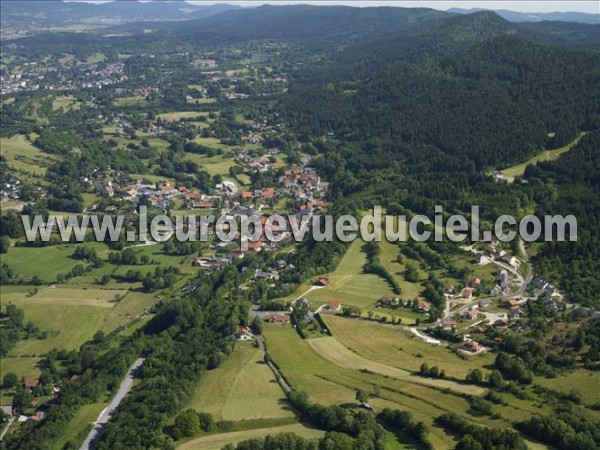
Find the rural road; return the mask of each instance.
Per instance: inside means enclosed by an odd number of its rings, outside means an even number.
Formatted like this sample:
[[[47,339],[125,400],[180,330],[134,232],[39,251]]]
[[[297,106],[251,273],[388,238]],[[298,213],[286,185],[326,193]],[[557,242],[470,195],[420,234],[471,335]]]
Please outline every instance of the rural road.
[[[273,364],[269,358],[267,362],[268,365],[275,375],[278,382],[286,394],[292,391],[292,387],[288,384],[282,375],[279,369]],[[264,345],[264,338],[260,335],[256,335],[255,337],[258,344],[259,348],[263,353],[263,354],[267,355],[266,349]]]
[[[516,291],[509,294],[502,295],[502,298],[513,298],[522,295],[526,290],[533,278],[533,266],[528,262],[529,258],[522,240],[519,241],[519,246],[526,262],[529,266],[527,277],[523,277],[521,271],[509,265],[499,261],[493,261],[494,264],[502,268],[507,270],[517,277],[519,281],[519,289]],[[449,313],[449,302],[446,302],[446,310],[443,318],[440,319],[436,322],[439,323],[444,320],[452,318],[465,312],[472,306],[479,303],[479,301],[487,299],[492,297],[484,297],[468,303],[457,309]]]
[[[14,421],[16,417],[14,416],[12,416],[9,420],[7,424],[2,431],[0,435],[0,441],[2,441],[4,437],[4,436],[8,431],[10,427]]]
[[[123,399],[127,395],[133,384],[135,371],[144,363],[145,358],[139,357],[132,365],[129,369],[118,390],[108,407],[102,411],[102,412],[95,423],[93,428],[88,435],[82,444],[79,450],[90,450],[94,448],[95,442],[99,436],[104,426],[109,420],[111,415],[117,408]]]

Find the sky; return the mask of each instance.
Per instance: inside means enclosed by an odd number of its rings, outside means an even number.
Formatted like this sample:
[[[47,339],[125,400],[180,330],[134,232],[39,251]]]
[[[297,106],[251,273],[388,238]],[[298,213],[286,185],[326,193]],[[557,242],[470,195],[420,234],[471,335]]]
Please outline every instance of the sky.
[[[373,0],[369,1],[351,0],[321,0],[317,1],[305,0],[290,0],[262,1],[248,0],[238,1],[234,0],[228,1],[203,0],[190,2],[191,3],[210,4],[223,3],[252,6],[258,6],[266,3],[273,4],[331,4],[355,6],[390,6],[413,7],[427,7],[442,10],[446,10],[453,7],[466,8],[506,9],[525,12],[540,12],[573,11],[600,14],[600,1],[549,1],[545,0],[525,1],[502,1],[490,0],[468,1],[449,1],[445,0],[433,1],[423,1]]]

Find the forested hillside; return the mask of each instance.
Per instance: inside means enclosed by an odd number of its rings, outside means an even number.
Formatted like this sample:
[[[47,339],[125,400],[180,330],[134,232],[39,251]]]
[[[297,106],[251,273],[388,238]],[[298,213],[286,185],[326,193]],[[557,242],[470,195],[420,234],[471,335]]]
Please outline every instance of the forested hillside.
[[[554,195],[540,202],[537,213],[541,216],[546,214],[575,215],[578,221],[578,242],[553,242],[545,244],[536,261],[538,270],[550,279],[559,280],[561,290],[567,293],[568,300],[587,305],[600,306],[600,262],[598,258],[600,251],[600,237],[597,226],[600,222],[600,132],[596,131],[582,138],[579,144],[557,161],[528,167],[526,174],[527,179],[534,183],[539,180],[554,187]]]
[[[556,133],[555,144],[560,145],[573,139],[578,131],[592,129],[598,123],[600,99],[600,56],[596,53],[547,47],[534,44],[520,37],[502,35],[462,52],[453,47],[450,54],[429,59],[426,63],[414,64],[410,53],[405,53],[406,43],[400,39],[394,48],[393,42],[375,43],[367,66],[352,62],[352,48],[346,49],[339,63],[335,60],[336,71],[330,79],[326,70],[315,70],[299,75],[283,102],[284,109],[291,121],[308,135],[321,136],[331,132],[342,138],[355,141],[378,139],[414,145],[432,145],[446,154],[453,154],[473,162],[478,169],[524,160],[547,143],[549,133]],[[366,44],[361,44],[355,61],[364,61],[360,56],[369,49]],[[400,57],[394,59],[388,57],[395,49]],[[429,47],[439,51],[435,40]],[[372,74],[372,67],[381,69]]]

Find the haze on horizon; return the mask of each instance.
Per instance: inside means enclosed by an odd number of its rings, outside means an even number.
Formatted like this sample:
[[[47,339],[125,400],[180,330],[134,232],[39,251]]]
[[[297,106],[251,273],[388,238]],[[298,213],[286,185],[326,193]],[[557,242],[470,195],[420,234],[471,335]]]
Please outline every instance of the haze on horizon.
[[[208,5],[222,3],[245,6],[258,6],[266,4],[278,5],[301,4],[326,5],[344,5],[358,7],[389,6],[400,7],[426,7],[441,10],[447,10],[451,8],[462,8],[466,9],[479,8],[494,10],[509,10],[527,13],[568,12],[576,12],[596,14],[600,14],[600,3],[596,1],[579,0],[575,1],[473,1],[466,0],[452,1],[443,0],[439,1],[419,1],[377,0],[368,1],[364,0],[257,0],[233,0],[229,1],[199,0],[185,0],[189,3]]]

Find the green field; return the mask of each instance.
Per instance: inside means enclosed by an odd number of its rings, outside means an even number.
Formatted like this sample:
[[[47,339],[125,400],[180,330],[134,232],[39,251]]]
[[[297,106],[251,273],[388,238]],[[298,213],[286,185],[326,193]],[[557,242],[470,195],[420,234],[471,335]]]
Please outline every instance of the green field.
[[[256,438],[264,437],[270,435],[293,432],[307,439],[321,437],[324,433],[323,431],[308,427],[301,424],[295,424],[293,425],[287,425],[276,427],[264,428],[242,431],[227,433],[217,434],[206,436],[189,441],[177,447],[180,450],[219,450],[227,444],[235,444],[241,441]]]
[[[0,152],[2,156],[6,158],[8,167],[17,172],[19,177],[28,179],[31,177],[38,179],[45,175],[47,166],[57,159],[54,156],[44,153],[32,145],[25,135],[18,134],[8,138],[0,138]]]
[[[263,360],[262,353],[250,342],[238,342],[235,350],[225,361],[221,366],[204,374],[195,390],[192,401],[190,406],[198,411],[211,413],[218,420],[229,420],[233,421],[268,418],[281,418],[294,416],[288,405],[282,390],[276,381],[272,372]]]
[[[406,268],[405,264],[401,264],[397,261],[400,249],[397,243],[392,243],[385,239],[384,238],[380,244],[381,251],[380,258],[381,263],[396,280],[402,289],[402,298],[409,299],[419,298],[423,288],[420,284],[406,281],[403,275]]]
[[[96,64],[104,61],[107,59],[105,54],[100,52],[97,52],[87,57],[86,62],[88,64]]]
[[[567,393],[574,389],[582,394],[583,403],[592,405],[598,401],[598,388],[600,385],[600,373],[580,368],[565,374],[558,375],[556,378],[537,378],[535,382],[543,386]]]
[[[116,295],[123,295],[126,291],[120,290],[80,289],[58,288],[46,288],[39,291],[36,295],[16,301],[15,304],[25,312],[25,321],[31,321],[43,331],[48,331],[48,339],[38,339],[32,338],[19,342],[11,354],[20,356],[37,355],[43,355],[53,348],[72,350],[77,348],[86,341],[91,339],[96,331],[102,329],[114,305],[113,300]]]
[[[143,97],[137,97],[131,96],[133,97],[124,97],[118,98],[113,101],[114,106],[121,106],[125,107],[132,106],[140,106],[147,105],[148,101]]]
[[[55,281],[58,273],[66,274],[74,267],[82,262],[71,258],[74,251],[74,246],[70,245],[59,245],[40,248],[36,247],[12,247],[7,254],[3,255],[2,260],[11,267],[16,275],[22,275],[27,278],[37,275],[42,281],[49,282]]]
[[[178,111],[176,112],[162,113],[155,116],[159,119],[167,121],[178,121],[182,119],[196,118],[199,117],[204,116],[204,117],[208,116],[208,112],[192,111]]]
[[[226,152],[224,155],[209,156],[190,153],[186,153],[185,159],[190,160],[196,163],[204,170],[212,176],[216,175],[229,176],[229,169],[235,165],[234,157],[230,152]]]
[[[72,442],[79,446],[83,441],[102,411],[107,407],[107,403],[103,402],[96,402],[98,403],[87,404],[78,409],[74,416],[69,422],[60,436],[54,443],[53,450],[60,450],[64,448],[67,443]]]
[[[409,332],[397,327],[362,321],[330,316],[323,316],[335,339],[355,353],[371,360],[416,373],[423,363],[427,363],[430,367],[436,365],[441,369],[445,370],[448,376],[464,379],[468,371],[475,368],[481,368],[493,362],[493,355],[487,354],[474,358],[464,359],[446,347],[428,344],[417,338]]]
[[[340,301],[344,305],[352,305],[364,308],[373,308],[382,296],[391,294],[392,290],[388,283],[377,275],[361,273],[366,260],[365,256],[361,249],[365,242],[356,239],[349,247],[334,272],[326,275],[331,283],[325,288],[312,291],[304,296],[311,301],[314,310],[318,305],[326,303],[333,299]],[[307,285],[301,285],[293,295],[289,296],[286,300],[293,300],[303,294],[308,289]],[[402,311],[398,310],[397,314],[401,315]]]
[[[91,339],[97,331],[110,332],[121,326],[125,326],[133,320],[142,316],[157,300],[154,295],[127,291],[120,289],[100,289],[78,286],[42,288],[34,295],[29,295],[30,287],[20,290],[15,287],[2,287],[2,306],[12,302],[23,310],[25,323],[30,321],[39,328],[41,332],[47,332],[46,339],[31,338],[19,341],[8,357],[1,360],[1,374],[11,371],[20,376],[34,375],[40,372],[37,366],[39,359],[53,348],[69,350],[77,349],[85,342]],[[122,298],[115,302],[117,296]]]
[[[570,150],[579,140],[585,133],[581,133],[575,140],[560,148],[551,150],[545,150],[529,159],[529,160],[523,163],[515,165],[500,171],[502,175],[509,177],[522,176],[525,170],[528,165],[535,165],[539,162],[549,161],[553,161],[559,158],[564,153]]]
[[[433,419],[445,412],[454,412],[477,424],[494,427],[508,427],[513,417],[524,417],[531,413],[512,406],[497,407],[503,418],[498,419],[469,415],[469,403],[459,394],[452,391],[443,391],[437,386],[423,383],[424,378],[404,375],[403,371],[395,372],[399,378],[369,372],[336,365],[313,350],[315,343],[301,339],[292,327],[266,324],[264,332],[269,355],[281,369],[284,376],[295,389],[307,392],[312,401],[322,404],[355,405],[355,393],[358,388],[371,393],[375,385],[381,386],[381,396],[369,400],[376,410],[386,407],[410,411],[416,419],[424,422],[430,429],[429,437],[435,448],[447,448],[451,446],[453,438],[445,433],[442,429],[433,426]],[[339,358],[339,348],[334,343],[326,357],[331,358]],[[363,358],[355,367],[371,364]],[[340,358],[355,358],[348,355],[349,351],[345,351]],[[316,342],[326,342],[325,339],[312,340]],[[341,363],[345,366],[350,364]]]
[[[52,104],[52,110],[55,111],[61,108],[65,111],[72,109],[76,110],[81,107],[81,103],[77,102],[75,98],[71,96],[58,96],[53,99]]]

